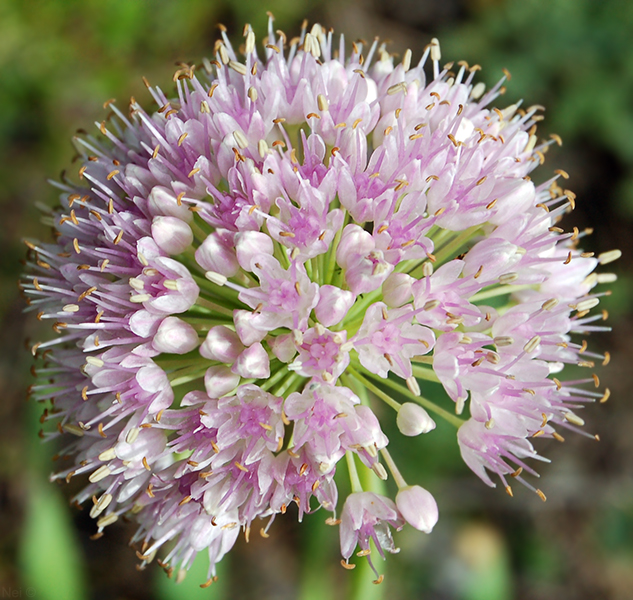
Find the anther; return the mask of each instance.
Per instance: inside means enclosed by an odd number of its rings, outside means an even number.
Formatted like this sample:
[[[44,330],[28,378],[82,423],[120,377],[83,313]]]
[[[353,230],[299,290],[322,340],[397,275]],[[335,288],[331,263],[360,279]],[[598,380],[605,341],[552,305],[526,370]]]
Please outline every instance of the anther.
[[[406,379],[406,383],[408,388],[410,392],[416,396],[421,396],[421,392],[418,381],[415,377],[411,376]]]
[[[530,339],[524,346],[523,349],[526,353],[530,353],[534,351],[539,345],[541,341],[541,337],[537,335],[536,335]]]
[[[100,461],[107,462],[115,458],[116,458],[116,452],[114,448],[109,449],[102,452],[97,456]]]
[[[402,61],[403,70],[406,72],[410,69],[412,56],[412,52],[409,48],[404,53]]]
[[[406,93],[407,89],[406,83],[405,82],[401,82],[391,86],[387,89],[387,94],[390,95],[395,95],[402,91],[402,92]]]
[[[110,514],[103,517],[97,521],[97,527],[102,528],[114,523],[118,520],[118,515],[115,513],[110,513]]]
[[[437,38],[432,38],[430,45],[430,56],[432,61],[441,61],[441,53],[439,41]]]
[[[558,301],[555,297],[546,301],[542,304],[542,309],[548,311],[552,310],[558,303]]]
[[[519,278],[519,274],[515,272],[510,272],[512,273],[507,273],[500,276],[499,279],[499,283],[505,285],[510,284],[517,280]]]
[[[219,286],[224,286],[228,280],[227,277],[219,273],[212,271],[206,271],[205,274],[205,278]]]
[[[86,363],[90,365],[98,368],[103,367],[105,363],[104,362],[103,360],[97,357],[92,356],[88,356],[87,358],[86,356]]]
[[[607,264],[619,259],[622,255],[621,251],[617,249],[605,252],[598,255],[598,260],[602,266]]]
[[[84,430],[80,426],[68,423],[68,424],[63,425],[62,429],[66,432],[70,433],[78,437],[82,437],[84,434]]]
[[[571,411],[570,411],[564,414],[565,421],[566,420],[573,425],[580,427],[584,426],[585,424],[584,420]]]
[[[598,298],[590,298],[579,302],[574,306],[576,311],[581,312],[589,310],[597,306],[600,302]]]
[[[386,471],[384,466],[380,463],[378,462],[374,462],[371,467],[374,472],[381,480],[385,481],[388,479],[388,475]]]
[[[554,140],[558,146],[562,146],[562,138],[557,134],[550,134],[550,138]],[[562,176],[566,179],[569,177]],[[561,171],[563,170],[558,170]]]
[[[107,465],[103,465],[90,474],[89,478],[88,478],[91,483],[95,483],[109,476],[112,473]]]

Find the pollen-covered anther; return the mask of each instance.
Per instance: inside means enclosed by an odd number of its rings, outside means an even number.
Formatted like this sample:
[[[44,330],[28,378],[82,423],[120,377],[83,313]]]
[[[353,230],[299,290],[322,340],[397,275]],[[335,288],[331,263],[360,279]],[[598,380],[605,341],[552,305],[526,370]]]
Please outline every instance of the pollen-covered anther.
[[[423,310],[428,311],[433,310],[439,306],[440,305],[440,301],[436,299],[434,299],[426,302],[423,307]]]
[[[603,265],[608,264],[617,260],[622,256],[621,250],[617,249],[605,252],[598,255],[598,260],[602,266]]]
[[[118,520],[118,514],[113,512],[105,516],[100,518],[96,523],[98,528],[101,529],[106,527],[114,523]]]
[[[498,336],[493,339],[495,346],[499,347],[510,346],[515,343],[514,342],[514,338],[510,336]]]
[[[110,468],[107,465],[103,465],[91,473],[88,479],[91,483],[95,483],[109,476],[111,472]]]
[[[510,272],[512,273],[507,273],[500,276],[499,279],[499,283],[503,285],[511,284],[519,278],[519,274],[515,272]]]
[[[410,377],[406,379],[406,383],[408,388],[410,392],[416,396],[420,396],[421,392],[418,381],[415,377]]]
[[[524,345],[523,349],[525,353],[531,353],[533,352],[537,349],[541,342],[541,337],[537,335],[533,337]]]

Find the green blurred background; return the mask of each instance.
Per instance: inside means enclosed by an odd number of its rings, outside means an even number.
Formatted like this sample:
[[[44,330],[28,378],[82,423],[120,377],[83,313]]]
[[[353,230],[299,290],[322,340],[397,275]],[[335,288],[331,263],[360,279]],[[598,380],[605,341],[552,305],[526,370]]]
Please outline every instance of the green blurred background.
[[[307,1],[199,0],[0,0],[0,319],[0,596],[66,600],[175,598],[278,599],[363,598],[458,600],[554,599],[558,600],[633,599],[633,414],[630,403],[633,374],[632,298],[633,132],[633,4],[630,0],[342,0]],[[611,350],[613,361],[599,376],[612,391],[610,402],[587,410],[588,430],[600,434],[601,443],[570,437],[564,444],[542,441],[537,447],[554,462],[542,468],[540,486],[550,498],[545,504],[526,490],[516,490],[514,499],[485,486],[461,464],[451,428],[441,426],[423,439],[402,440],[388,423],[386,429],[406,478],[420,483],[437,495],[441,520],[431,536],[405,530],[396,537],[403,552],[389,557],[383,586],[372,586],[369,573],[348,573],[339,566],[337,531],[323,524],[324,514],[309,515],[299,527],[290,515],[275,522],[270,539],[241,540],[220,567],[220,581],[204,591],[197,586],[205,579],[203,563],[178,587],[155,566],[138,572],[134,552],[126,543],[134,529],[133,523],[112,526],[101,540],[89,541],[95,527],[86,513],[67,506],[80,481],[63,487],[47,483],[54,448],[39,445],[38,408],[24,401],[30,380],[30,355],[24,350],[23,339],[38,336],[37,324],[25,317],[16,284],[24,255],[23,237],[47,238],[34,203],[55,201],[55,192],[46,182],[69,164],[74,153],[69,140],[74,131],[103,118],[102,103],[115,96],[123,106],[131,95],[150,105],[141,76],[169,91],[175,63],[209,56],[222,21],[237,40],[246,21],[263,35],[269,9],[276,15],[276,26],[295,36],[304,17],[346,33],[348,39],[391,38],[391,51],[401,53],[409,46],[418,57],[432,36],[440,37],[444,61],[463,59],[483,65],[482,80],[493,84],[506,66],[513,74],[505,99],[509,103],[521,98],[548,107],[539,134],[560,133],[565,147],[550,152],[538,180],[560,167],[572,174],[568,186],[578,194],[578,207],[565,224],[597,228],[585,246],[594,251],[622,248],[625,257],[614,267],[620,277],[606,303],[614,333],[591,340],[594,347]]]

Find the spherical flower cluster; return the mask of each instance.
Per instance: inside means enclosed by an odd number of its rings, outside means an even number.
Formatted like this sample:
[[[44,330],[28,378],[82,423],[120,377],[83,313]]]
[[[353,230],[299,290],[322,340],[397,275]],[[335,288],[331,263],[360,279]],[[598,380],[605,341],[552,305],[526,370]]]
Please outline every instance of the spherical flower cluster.
[[[57,336],[32,347],[39,360],[32,396],[45,403],[43,438],[61,436],[67,443],[60,454],[73,459],[54,479],[85,475],[89,483],[75,500],[90,503],[98,534],[123,515],[135,515],[140,560],[149,563],[160,549],[164,568],[186,570],[198,552],[208,552],[210,582],[217,562],[259,518],[272,520],[295,502],[300,516],[320,507],[333,514],[327,521],[339,525],[345,567],[358,544],[361,553],[396,551],[390,530],[409,525],[429,533],[439,516],[430,492],[405,482],[387,450],[388,440],[374,411],[376,402],[386,402],[405,437],[429,432],[436,426],[429,412],[455,423],[462,456],[470,468],[490,486],[496,475],[510,494],[509,476],[541,495],[521,474],[536,474],[526,459],[543,460],[530,441],[537,436],[561,438],[561,429],[580,431],[579,407],[605,396],[584,386],[598,377],[565,381],[556,377],[567,363],[591,368],[599,358],[571,335],[603,330],[594,285],[614,280],[612,274],[593,274],[596,266],[618,258],[617,250],[596,257],[577,248],[582,232],[565,233],[556,223],[574,204],[574,195],[558,186],[558,175],[537,187],[529,176],[552,141],[537,143],[538,106],[494,108],[504,80],[487,92],[465,62],[440,66],[439,44],[433,39],[416,67],[408,50],[399,65],[380,43],[347,45],[317,25],[289,42],[271,26],[261,55],[248,25],[240,59],[223,32],[212,59],[198,69],[184,64],[175,75],[176,98],[146,84],[159,108],[149,114],[132,98],[128,113],[107,102],[110,116],[99,125],[101,135],[75,137],[81,163],[76,181],[59,182],[61,205],[46,216],[54,231],[55,243],[31,243],[23,291],[39,319],[52,322]],[[387,480],[387,466],[399,491],[395,501],[362,487],[364,468]],[[337,464],[345,456],[353,487],[337,519]],[[423,386],[441,384],[456,406],[454,415],[425,399]],[[428,79],[423,66],[431,58],[432,77]]]

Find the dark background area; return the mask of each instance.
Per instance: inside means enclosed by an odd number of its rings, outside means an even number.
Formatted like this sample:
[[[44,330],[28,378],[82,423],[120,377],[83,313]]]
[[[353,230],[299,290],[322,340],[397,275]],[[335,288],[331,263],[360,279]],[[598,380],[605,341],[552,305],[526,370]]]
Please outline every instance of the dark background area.
[[[633,600],[633,415],[630,390],[633,386],[632,259],[633,173],[633,3],[629,0],[401,0],[388,4],[379,0],[271,1],[266,5],[250,0],[1,0],[0,5],[0,362],[0,592],[3,596],[69,600],[175,598],[274,599],[369,598],[448,600],[561,600]],[[111,526],[102,540],[89,541],[95,527],[85,511],[68,508],[68,500],[81,482],[60,486],[47,483],[54,448],[39,443],[39,408],[25,401],[31,358],[22,341],[38,335],[38,323],[24,311],[16,286],[25,252],[23,237],[49,239],[34,204],[55,202],[56,192],[45,182],[70,164],[74,152],[69,140],[77,127],[89,129],[105,115],[101,104],[114,96],[123,107],[130,95],[151,106],[141,75],[170,92],[176,61],[198,62],[211,54],[221,21],[238,41],[244,22],[251,22],[261,40],[265,32],[266,8],[274,12],[278,27],[295,36],[304,17],[346,34],[346,39],[391,39],[390,51],[401,54],[409,47],[419,57],[432,37],[440,38],[444,62],[461,59],[484,66],[479,78],[490,85],[501,77],[504,66],[513,74],[503,103],[519,100],[548,107],[538,134],[558,133],[564,140],[563,148],[553,147],[534,179],[545,180],[559,167],[571,174],[568,185],[577,195],[577,208],[563,225],[596,228],[583,246],[597,252],[620,248],[625,255],[614,267],[620,278],[602,305],[609,310],[612,333],[590,339],[592,347],[612,352],[612,362],[598,374],[612,392],[609,402],[584,411],[588,431],[599,434],[600,443],[568,435],[565,444],[543,440],[536,447],[553,462],[542,467],[539,485],[549,497],[545,504],[526,490],[516,490],[514,498],[485,486],[462,464],[451,428],[441,426],[423,439],[405,440],[386,427],[405,477],[428,488],[437,496],[441,519],[431,537],[406,529],[395,538],[403,552],[388,558],[383,586],[371,586],[371,576],[360,568],[350,574],[339,566],[337,530],[324,526],[322,514],[309,515],[299,526],[291,514],[276,520],[268,540],[253,536],[249,545],[242,540],[220,566],[220,580],[209,589],[199,589],[206,567],[203,560],[178,587],[155,566],[138,572],[134,552],[127,543],[134,530],[133,523]]]

